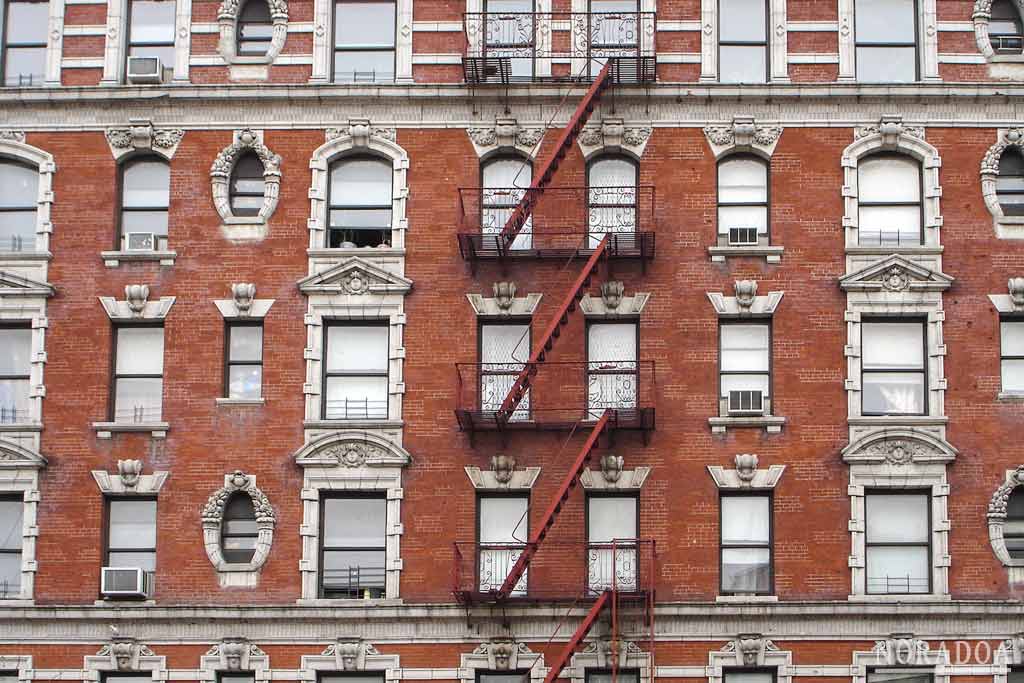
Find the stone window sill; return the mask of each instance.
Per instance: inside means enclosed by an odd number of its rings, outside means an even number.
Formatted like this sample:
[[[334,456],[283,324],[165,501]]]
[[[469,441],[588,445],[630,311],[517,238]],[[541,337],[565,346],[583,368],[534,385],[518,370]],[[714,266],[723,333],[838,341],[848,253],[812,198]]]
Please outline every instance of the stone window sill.
[[[32,606],[35,604],[33,599],[27,598],[13,598],[9,599],[0,599],[0,607],[21,607]]]
[[[328,599],[319,598],[315,599],[298,599],[295,604],[302,606],[321,607],[394,607],[403,605],[403,601],[401,598],[367,599]]]
[[[713,433],[726,433],[728,429],[745,428],[762,428],[768,433],[780,433],[786,421],[786,417],[772,416],[755,416],[712,417],[707,418]]]
[[[716,597],[716,603],[739,604],[778,603],[778,597],[774,595],[720,595]]]
[[[113,605],[122,605],[134,607],[139,607],[156,606],[156,601],[152,599],[141,600],[133,599],[121,599],[110,598],[106,599],[101,599],[93,601],[93,605],[99,607],[110,607]]]
[[[42,422],[26,422],[24,423],[8,423],[0,424],[0,432],[41,432],[43,428]]]
[[[363,248],[311,248],[307,249],[307,255],[312,258],[329,258],[358,256],[362,257],[389,256],[404,256],[406,252],[405,248],[383,247],[365,247]]]
[[[950,594],[857,594],[848,596],[848,602],[879,603],[918,603],[941,602],[948,602],[953,599]]]
[[[996,54],[990,59],[990,63],[1024,64],[1024,55],[1020,54]]]
[[[911,255],[938,255],[942,254],[944,250],[944,246],[923,245],[905,246],[871,246],[853,245],[846,248],[846,254],[851,255],[887,256],[896,253]]]
[[[1024,402],[1024,392],[999,392],[997,395],[997,401],[1016,402]]]
[[[760,245],[755,246],[711,246],[708,249],[712,262],[724,262],[730,257],[764,257],[767,263],[780,263],[784,249],[782,246]]]
[[[948,424],[949,419],[945,416],[887,416],[853,416],[848,418],[848,425],[885,426],[893,427],[922,426],[935,426]]]
[[[221,406],[226,406],[230,407],[235,406],[261,406],[265,404],[265,398],[215,398],[216,405]]]
[[[50,261],[53,257],[51,251],[39,251],[35,250],[21,251],[0,250],[0,261]]]
[[[165,422],[129,423],[105,422],[94,422],[92,426],[96,433],[98,439],[110,439],[116,433],[150,432],[152,438],[157,439],[164,439],[169,428],[169,424]]]
[[[349,429],[353,428],[358,429],[362,428],[377,429],[400,428],[404,426],[404,421],[400,420],[307,420],[303,422],[304,429]]]
[[[104,261],[104,265],[109,268],[115,268],[119,266],[122,261],[127,262],[145,262],[158,261],[161,266],[173,266],[177,256],[176,251],[164,251],[107,251],[101,252],[101,257]]]

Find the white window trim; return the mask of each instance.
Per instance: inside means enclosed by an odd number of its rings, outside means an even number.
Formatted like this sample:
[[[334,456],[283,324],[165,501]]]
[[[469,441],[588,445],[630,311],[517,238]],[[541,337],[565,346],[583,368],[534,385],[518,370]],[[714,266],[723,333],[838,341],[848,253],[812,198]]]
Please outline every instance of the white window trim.
[[[46,86],[52,87],[61,85],[61,68],[64,28],[65,0],[49,0],[48,32],[44,81]]]
[[[768,15],[766,27],[767,49],[767,56],[769,64],[768,83],[790,83],[788,71],[788,36],[787,5],[786,0],[766,0],[768,4]],[[719,0],[701,0],[701,67],[700,82],[719,82],[719,47],[718,43],[719,29]]]
[[[302,558],[299,563],[302,590],[298,605],[358,605],[400,603],[399,582],[402,565],[400,553],[400,539],[404,532],[401,521],[402,469],[411,462],[411,456],[399,445],[377,434],[359,430],[343,430],[328,433],[306,444],[294,454],[295,461],[303,469],[304,477],[301,495],[303,503],[303,522],[300,528]],[[318,576],[319,572],[320,514],[321,493],[332,491],[378,491],[386,494],[385,547],[385,601],[354,599],[325,599],[319,597]]]
[[[1024,400],[1024,392],[1018,391],[1005,391],[1002,386],[1002,359],[1001,328],[1004,321],[1002,314],[1008,315],[1006,321],[1016,320],[1024,322],[1024,277],[1013,277],[1008,280],[1008,294],[989,294],[988,297],[999,315],[996,320],[1000,337],[999,359],[1000,367],[1000,390],[997,395],[997,400]]]
[[[217,573],[221,589],[231,587],[253,588],[258,584],[260,569],[268,558],[273,540],[276,517],[274,509],[266,495],[257,486],[256,477],[236,470],[235,473],[224,475],[224,485],[210,496],[202,512],[202,525],[204,544],[207,556]],[[254,557],[248,563],[229,563],[224,558],[221,545],[223,520],[228,500],[235,494],[240,492],[248,496],[252,503],[258,528]]]
[[[125,85],[127,45],[129,30],[128,22],[129,10],[128,3],[132,0],[107,0],[106,38],[103,62],[103,73],[100,83],[103,87]],[[191,0],[176,0],[175,21],[175,62],[173,66],[173,80],[187,82],[189,78],[188,68],[191,32]]]
[[[335,0],[314,0],[313,35],[313,57],[310,83],[331,83],[333,75],[333,28]],[[395,63],[395,84],[411,84],[413,80],[413,0],[396,0]]]
[[[973,27],[977,48],[989,64],[989,72],[991,77],[1001,79],[1013,78],[1018,81],[1024,73],[1024,54],[996,54],[991,42],[989,31],[992,0],[976,0],[972,14]],[[1018,10],[1024,20],[1024,0],[1013,0]]]
[[[0,132],[0,157],[23,163],[35,167],[39,174],[36,215],[36,242],[32,251],[26,252],[0,252],[0,256],[6,263],[26,258],[32,262],[18,265],[33,266],[33,274],[36,279],[45,282],[47,275],[46,261],[50,258],[49,245],[50,236],[52,232],[51,211],[54,202],[53,179],[56,168],[52,155],[41,149],[25,143],[25,133],[21,131],[7,130]],[[45,255],[44,259],[32,258],[32,256]],[[53,0],[51,0],[50,11],[54,11]]]
[[[218,10],[217,24],[219,33],[218,52],[222,58],[229,66],[229,80],[266,80],[269,75],[269,67],[281,52],[287,38],[289,14],[287,0],[268,0],[273,29],[271,40],[266,54],[262,56],[248,55],[238,56],[237,51],[237,28],[239,15],[246,0],[223,0]]]
[[[990,544],[993,552],[1002,565],[1007,568],[1010,584],[1017,585],[1024,582],[1024,559],[1012,558],[1006,546],[1003,534],[1007,515],[1007,506],[1009,498],[1016,490],[1024,485],[1024,464],[1014,469],[1005,471],[1004,481],[995,491],[990,500],[987,514]]]
[[[120,673],[150,672],[154,683],[167,679],[166,658],[154,654],[151,649],[133,638],[114,636],[110,642],[106,644],[94,656],[85,656],[83,662],[82,680],[92,683],[100,683],[104,672]]]
[[[399,681],[402,677],[402,671],[400,667],[400,655],[383,655],[370,643],[362,639],[340,638],[331,644],[319,655],[302,655],[297,680],[315,683],[318,679],[318,672],[370,672],[383,671],[385,682]]]
[[[478,671],[506,671],[510,672],[528,670],[531,683],[542,683],[548,670],[544,666],[544,653],[534,653],[526,643],[520,643],[508,638],[495,638],[479,645],[470,653],[460,653],[460,664],[458,672],[458,680],[462,683],[476,683]]]
[[[29,415],[26,423],[0,424],[0,437],[36,452],[40,447],[40,434],[42,427],[42,406],[45,395],[44,371],[47,361],[46,344],[46,332],[49,323],[46,315],[47,299],[55,294],[53,286],[47,283],[33,280],[10,271],[0,271],[0,321],[26,323],[32,328],[29,379]],[[45,260],[42,265],[45,275]]]
[[[849,466],[850,478],[848,492],[851,499],[851,518],[848,526],[851,536],[851,552],[848,563],[851,569],[851,601],[889,602],[946,601],[951,600],[948,578],[950,562],[948,538],[950,527],[947,504],[950,489],[946,476],[946,466],[955,460],[957,451],[941,438],[915,428],[891,428],[871,434],[848,445],[842,452],[843,459]],[[895,490],[917,489],[930,491],[931,542],[931,594],[866,594],[866,524],[865,489],[878,490],[888,489]]]
[[[243,671],[253,673],[255,682],[271,681],[271,670],[269,656],[255,644],[244,638],[224,638],[221,642],[214,645],[201,657],[197,678],[202,683],[217,683],[218,674]]]
[[[917,50],[919,81],[941,81],[939,73],[938,44],[937,0],[916,0],[917,28]],[[856,42],[854,13],[856,0],[838,0],[839,24],[839,82],[856,82]]]
[[[266,238],[269,228],[268,224],[274,213],[278,203],[281,179],[281,157],[270,150],[264,143],[264,130],[246,129],[234,131],[232,143],[220,151],[211,165],[210,174],[214,206],[221,218],[221,234],[231,242],[244,241],[261,241]],[[257,216],[235,216],[232,211],[230,197],[230,180],[239,159],[250,152],[255,153],[263,165],[264,192],[263,203]]]
[[[609,639],[599,639],[588,643],[578,652],[571,657],[569,670],[571,683],[586,683],[586,674],[588,669],[607,670],[612,668],[613,652],[613,642]],[[643,651],[634,641],[618,640],[617,666],[619,670],[638,670],[638,683],[651,683],[651,654]]]
[[[949,683],[949,652],[943,648],[931,650],[927,642],[916,638],[911,634],[894,634],[887,639],[877,641],[871,651],[854,651],[852,657],[852,683],[867,683],[868,670],[873,667],[884,666],[902,666],[923,668],[934,668],[934,683]],[[981,675],[981,672],[970,671],[970,674]]]
[[[999,203],[997,192],[997,181],[999,174],[999,166],[1002,155],[1010,147],[1016,147],[1024,155],[1024,128],[999,128],[996,133],[996,143],[989,148],[982,160],[980,169],[981,189],[985,204],[993,219],[993,226],[997,239],[1024,239],[1024,216],[1005,216]]]
[[[781,650],[769,639],[757,634],[741,634],[725,644],[719,651],[709,651],[709,664],[707,670],[708,683],[723,683],[725,672],[731,668],[746,668],[753,667],[776,668],[776,683],[792,683],[792,651]]]
[[[19,683],[32,683],[33,677],[32,655],[12,655],[6,654],[0,656],[0,670],[17,671],[17,674]]]
[[[47,461],[41,454],[5,439],[0,439],[0,494],[21,493],[24,501],[23,510],[21,558],[22,564],[20,595],[16,598],[0,600],[0,606],[27,605],[33,604],[34,588],[34,577],[38,567],[36,559],[36,539],[38,535],[37,510],[40,501],[39,478],[39,471],[47,466]]]

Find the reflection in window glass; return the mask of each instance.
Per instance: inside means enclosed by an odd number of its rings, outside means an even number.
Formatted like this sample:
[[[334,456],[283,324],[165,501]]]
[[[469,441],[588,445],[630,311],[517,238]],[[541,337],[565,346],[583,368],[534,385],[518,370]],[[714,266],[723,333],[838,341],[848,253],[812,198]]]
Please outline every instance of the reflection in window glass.
[[[926,415],[924,338],[925,329],[923,322],[885,321],[881,322],[866,322],[861,325],[862,351],[862,414],[867,415]]]
[[[263,360],[263,327],[259,324],[250,324],[234,323],[228,325],[227,392],[227,398],[240,399],[261,399]]]
[[[137,567],[150,572],[155,571],[156,547],[156,525],[157,501],[150,499],[112,499],[108,501],[107,567]]]
[[[388,366],[389,362],[388,329],[386,325],[364,325],[327,325],[326,331],[324,361],[324,374],[325,394],[323,410],[323,419],[365,419],[382,420],[388,417]]]
[[[122,168],[121,187],[121,243],[118,248],[134,251],[161,250],[167,247],[170,168],[165,161],[149,157],[128,161]]]
[[[174,60],[175,21],[176,3],[172,0],[131,0],[129,7],[130,16],[128,42],[128,56],[139,58],[159,58],[164,82],[168,81],[173,74]]]
[[[9,161],[0,161],[0,251],[34,251],[36,242],[38,189],[39,175],[38,170],[29,166]]]
[[[273,36],[273,23],[267,0],[248,0],[243,7],[238,19],[237,38],[237,54],[241,56],[265,56],[269,50]]]

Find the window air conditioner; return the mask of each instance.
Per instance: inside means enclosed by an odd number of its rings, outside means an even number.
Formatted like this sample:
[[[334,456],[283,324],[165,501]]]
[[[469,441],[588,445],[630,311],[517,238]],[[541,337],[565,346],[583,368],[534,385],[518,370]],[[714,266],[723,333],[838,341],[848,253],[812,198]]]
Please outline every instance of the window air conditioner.
[[[155,56],[146,56],[144,57],[128,57],[127,68],[127,78],[130,83],[138,84],[145,83],[160,83],[162,80],[162,72],[163,68],[160,58]]]
[[[156,236],[152,233],[146,233],[134,232],[132,233],[127,233],[125,238],[126,244],[126,250],[131,251],[154,251],[156,244]]]
[[[756,245],[758,241],[757,227],[731,227],[729,230],[729,245],[740,246]]]
[[[763,415],[764,411],[763,400],[763,392],[759,390],[739,390],[739,391],[729,391],[728,408],[729,415]]]
[[[140,568],[128,567],[103,567],[101,577],[101,592],[104,596],[116,598],[121,597],[148,597],[152,591],[152,575]]]

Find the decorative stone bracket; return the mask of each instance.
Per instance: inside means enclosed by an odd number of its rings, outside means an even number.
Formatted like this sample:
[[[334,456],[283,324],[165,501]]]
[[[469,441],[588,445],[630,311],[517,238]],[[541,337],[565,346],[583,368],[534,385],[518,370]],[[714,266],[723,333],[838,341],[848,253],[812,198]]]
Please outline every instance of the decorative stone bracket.
[[[210,173],[214,204],[223,222],[222,231],[228,240],[261,240],[266,236],[267,224],[274,212],[278,203],[281,175],[281,158],[263,144],[263,130],[247,129],[234,132],[234,141],[218,154],[211,166]],[[264,192],[263,203],[256,216],[234,216],[230,200],[230,179],[235,166],[241,157],[250,152],[255,153],[263,165]],[[255,2],[264,0],[248,0]]]
[[[105,136],[115,161],[126,155],[141,150],[150,151],[168,160],[172,158],[185,133],[184,129],[170,128],[155,128],[151,121],[143,119],[130,119],[128,128],[110,128],[105,131]]]
[[[897,115],[884,115],[877,124],[857,126],[854,131],[854,139],[858,140],[875,135],[881,135],[883,147],[891,148],[899,145],[899,138],[903,136],[909,136],[925,140],[925,128],[921,126],[915,126],[904,123],[902,117]]]
[[[270,677],[269,657],[255,644],[242,637],[227,637],[210,648],[200,660],[199,680],[204,682],[217,680],[219,672],[250,671],[254,673],[255,681],[268,681]]]
[[[1006,545],[1004,537],[1004,530],[1007,514],[1007,506],[1010,498],[1018,488],[1024,486],[1024,465],[1020,465],[1015,469],[1006,471],[1004,481],[993,494],[990,501],[987,514],[990,544],[994,553],[1004,567],[1010,568],[1010,582],[1015,584],[1024,582],[1024,559],[1011,557]]]
[[[467,299],[478,317],[505,317],[532,316],[540,302],[543,294],[533,293],[518,298],[515,296],[517,289],[515,282],[495,282],[492,287],[493,297],[487,297],[477,294],[467,294]]]
[[[626,296],[624,292],[624,284],[620,281],[605,281],[600,286],[600,297],[596,298],[586,293],[580,301],[580,307],[586,317],[640,316],[652,294],[639,292],[631,296]]]
[[[777,669],[776,683],[792,683],[792,652],[781,650],[769,639],[760,634],[750,633],[739,635],[725,644],[720,650],[709,652],[708,683],[723,683],[726,669],[738,667],[773,667]]]
[[[599,460],[600,470],[585,469],[581,475],[581,483],[584,489],[629,490],[639,490],[643,486],[651,471],[650,467],[638,467],[632,470],[624,469],[624,457],[610,453],[606,453]]]
[[[842,450],[842,458],[845,463],[853,465],[886,465],[898,467],[937,464],[943,465],[955,460],[957,452],[951,445],[931,434],[913,429],[891,429],[884,432],[874,433],[852,443]]]
[[[486,658],[487,669],[498,671],[512,671],[524,668],[524,655],[536,656],[525,643],[518,643],[514,640],[502,638],[496,638],[490,641],[482,643],[471,654]]]
[[[254,587],[258,580],[258,571],[266,561],[272,544],[276,517],[275,512],[267,497],[256,485],[255,477],[237,470],[231,474],[225,475],[223,487],[210,496],[202,511],[202,521],[204,544],[207,555],[217,571],[221,587],[235,586]],[[255,513],[258,532],[255,554],[249,563],[229,563],[224,559],[221,546],[221,533],[224,513],[228,501],[234,494],[239,492],[250,496]]]
[[[25,143],[26,135],[24,131],[7,129],[5,130],[0,130],[0,141],[11,141],[21,143]]]
[[[765,317],[772,316],[776,310],[784,295],[785,291],[773,291],[764,296],[757,296],[757,282],[752,280],[741,280],[734,283],[735,297],[728,297],[721,293],[708,292],[707,296],[711,302],[720,318]]]
[[[720,466],[707,466],[708,470],[719,490],[767,490],[774,489],[785,470],[785,465],[771,465],[767,470],[758,468],[758,456],[754,454],[736,454],[735,459],[736,469],[728,470]]]
[[[113,636],[110,642],[106,644],[93,656],[85,656],[83,667],[84,673],[83,680],[97,682],[101,680],[104,672],[157,671],[165,669],[165,657],[156,655],[149,647],[133,638],[117,634]]]
[[[111,321],[163,320],[168,314],[175,301],[175,297],[162,297],[157,301],[149,301],[150,291],[148,285],[126,285],[125,290],[125,301],[117,301],[112,297],[99,297],[100,302]]]
[[[466,131],[479,157],[483,157],[497,151],[517,151],[530,158],[534,158],[539,150],[539,144],[543,139],[546,130],[543,126],[535,127],[528,127],[520,126],[515,118],[496,118],[494,127],[470,127]]]
[[[540,474],[542,468],[536,467],[529,467],[522,470],[515,470],[516,458],[500,454],[491,457],[492,470],[482,470],[478,467],[470,466],[465,468],[466,473],[476,490],[528,490],[532,488]]]
[[[717,160],[728,154],[739,152],[750,152],[766,158],[771,158],[783,132],[783,127],[775,125],[758,125],[751,116],[735,116],[730,125],[706,126],[703,131]]]
[[[373,669],[377,667],[368,667],[368,659],[381,657],[380,652],[370,643],[360,639],[353,639],[339,638],[335,643],[330,645],[322,652],[322,656],[331,656],[335,658],[336,670],[341,671],[363,671],[369,669]]]
[[[237,51],[237,27],[238,17],[245,0],[224,0],[218,11],[218,20],[219,34],[218,51],[225,62],[231,65],[230,80],[265,80],[268,76],[266,65],[271,64],[280,53],[286,40],[289,14],[287,0],[248,0],[248,2],[267,2],[273,26],[271,40],[265,55],[259,56],[238,56]]]
[[[331,141],[338,138],[347,137],[351,138],[353,148],[368,147],[370,137],[377,137],[392,143],[396,143],[397,132],[395,128],[373,126],[368,119],[349,119],[348,126],[327,128],[325,134],[326,141]]]
[[[91,473],[101,492],[107,495],[155,495],[159,493],[169,474],[167,471],[155,471],[149,475],[142,474],[144,464],[139,460],[117,460],[117,475],[95,469]]]
[[[638,159],[641,157],[652,134],[653,130],[651,125],[637,126],[626,126],[622,118],[606,118],[598,125],[587,126],[583,129],[577,139],[577,143],[584,157],[588,159],[598,153],[615,153],[626,152]]]
[[[993,225],[997,237],[1003,239],[1024,239],[1024,216],[1008,216],[1004,213],[997,194],[997,185],[1000,161],[1006,150],[1012,147],[1024,154],[1024,127],[997,130],[997,141],[987,151],[980,164],[980,175],[982,195],[986,206],[993,218]],[[1020,66],[1024,70],[1024,63]]]
[[[275,301],[274,299],[255,300],[256,285],[252,283],[235,283],[231,285],[232,299],[226,300],[215,300],[214,303],[225,319],[249,319],[256,320],[263,319],[268,313]]]

